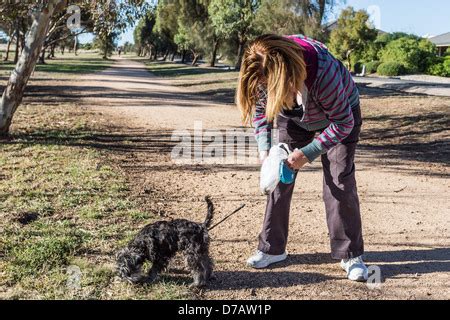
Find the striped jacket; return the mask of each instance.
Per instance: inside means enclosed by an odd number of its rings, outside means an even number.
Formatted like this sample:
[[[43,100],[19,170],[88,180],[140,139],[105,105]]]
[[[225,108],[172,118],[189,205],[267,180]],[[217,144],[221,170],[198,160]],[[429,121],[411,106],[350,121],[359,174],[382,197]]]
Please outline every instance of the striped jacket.
[[[309,131],[324,130],[309,144],[301,149],[307,158],[312,161],[347,137],[355,126],[352,109],[359,106],[359,93],[350,73],[341,62],[331,55],[325,45],[317,41],[301,35],[287,36],[295,41],[301,46],[308,49],[317,55],[317,67],[312,74],[308,74],[308,78],[305,82],[307,91],[306,100],[302,104],[302,118],[295,121],[303,128]],[[269,150],[271,145],[271,124],[266,120],[265,109],[267,101],[267,93],[265,87],[260,87],[253,121],[259,151]],[[307,59],[305,50],[305,61]]]

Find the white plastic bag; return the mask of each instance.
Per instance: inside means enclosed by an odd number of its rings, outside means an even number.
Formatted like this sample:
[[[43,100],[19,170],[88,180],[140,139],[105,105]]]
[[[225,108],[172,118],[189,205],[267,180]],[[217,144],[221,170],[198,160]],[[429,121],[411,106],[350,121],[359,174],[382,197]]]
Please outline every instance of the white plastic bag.
[[[265,194],[269,194],[274,191],[280,180],[280,166],[281,162],[287,159],[290,153],[288,145],[283,143],[279,144],[271,148],[268,157],[264,161],[261,167],[260,180],[260,188],[261,192]]]

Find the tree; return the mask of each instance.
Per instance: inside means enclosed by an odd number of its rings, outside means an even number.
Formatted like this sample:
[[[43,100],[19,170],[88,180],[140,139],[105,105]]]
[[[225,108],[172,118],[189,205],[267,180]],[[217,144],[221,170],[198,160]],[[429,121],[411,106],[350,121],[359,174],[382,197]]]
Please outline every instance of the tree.
[[[201,48],[199,44],[195,42],[195,37],[191,34],[192,30],[186,26],[187,25],[182,22],[179,23],[178,31],[174,38],[174,40],[178,47],[184,52],[190,51],[193,57],[191,65],[195,65],[202,54]],[[184,56],[182,60],[184,63]]]
[[[116,37],[129,26],[134,24],[136,20],[140,19],[145,13],[147,11],[148,5],[144,0],[130,0],[126,1],[120,0],[103,0],[90,2],[90,12],[92,16],[93,24],[93,30],[102,49],[102,55],[104,59],[108,58],[109,54],[108,50],[113,46]]]
[[[352,66],[352,55],[361,55],[364,50],[368,47],[368,45],[376,39],[378,32],[377,30],[369,25],[369,16],[367,12],[363,10],[357,11],[350,7],[344,10],[343,10],[337,22],[337,28],[331,32],[329,47],[332,53],[336,55],[340,59],[347,62],[348,69],[351,70]]]
[[[78,36],[84,33],[91,32],[93,31],[93,24],[92,17],[89,10],[89,5],[86,3],[81,3],[81,15],[82,27],[72,30],[67,27],[67,21],[74,12],[65,10],[53,16],[49,25],[46,37],[44,42],[41,56],[38,63],[45,63],[45,51],[50,47],[50,52],[47,58],[54,57],[55,47],[60,44],[66,45],[65,40],[71,38],[76,42],[72,42],[75,54],[78,43]]]
[[[262,0],[261,5],[255,17],[254,24],[258,34],[273,33],[275,29],[278,34],[292,34],[305,33],[303,27],[304,25],[302,15],[296,12],[297,1],[293,0]]]
[[[298,0],[293,2],[297,4],[295,12],[301,14],[302,20],[302,29],[304,34],[317,39],[324,41],[326,36],[323,31],[322,25],[327,15],[331,10],[337,3],[344,2],[341,0]]]
[[[179,11],[177,20],[178,26],[177,34],[174,36],[174,40],[178,47],[183,50],[190,51],[193,57],[192,65],[195,65],[202,55],[209,52],[211,49],[212,37],[214,32],[211,24],[209,20],[208,8],[210,0],[179,0]]]
[[[0,13],[1,17],[10,17],[15,14],[17,15],[18,10],[22,10],[21,19],[22,17],[27,30],[25,37],[16,42],[21,43],[22,49],[18,61],[10,77],[2,95],[0,102],[0,136],[5,136],[8,134],[14,114],[22,100],[25,89],[31,74],[34,69],[46,37],[52,19],[62,12],[67,8],[67,0],[48,0],[44,1],[29,1],[17,2],[13,5],[9,4],[9,1],[0,3]],[[119,10],[115,14],[121,18],[113,21],[121,22],[116,26],[122,31],[127,22],[131,22],[138,15],[140,8],[145,7],[145,0],[129,0],[124,2],[120,1]],[[91,6],[92,12],[98,13],[98,9],[104,7],[113,0],[101,0],[86,3]],[[99,16],[99,14],[93,14],[94,19]],[[29,17],[27,15],[28,11],[31,13]]]
[[[255,32],[255,27],[254,22],[256,13],[261,4],[261,0],[212,0],[209,9],[212,25],[216,31],[217,34],[224,37],[225,39],[229,39],[236,35],[236,39],[238,43],[238,50],[235,68],[239,70],[246,43]]]
[[[436,48],[429,40],[410,37],[402,37],[387,44],[381,53],[381,60],[384,62],[396,62],[403,65],[408,73],[425,72],[430,66],[436,62]]]
[[[131,43],[127,41],[123,44],[123,54],[126,54],[133,51],[134,47],[135,46]]]
[[[14,63],[17,63],[21,51],[21,47],[23,48],[24,41],[24,37],[27,30],[28,25],[27,24],[28,22],[26,18],[29,7],[26,3],[19,2],[13,5],[4,4],[0,4],[0,27],[8,32],[9,36],[9,41],[7,44],[7,50],[6,54],[5,61],[9,59],[9,52],[10,46],[13,40],[15,40],[15,50]]]
[[[117,42],[119,34],[116,32],[110,32],[106,34],[101,38],[97,36],[94,39],[93,44],[94,48],[98,49],[102,54],[102,58],[104,59],[108,59],[113,53],[116,50],[117,46]]]
[[[174,40],[175,36],[178,32],[178,17],[180,14],[180,7],[177,0],[160,0],[157,5],[155,14],[156,18],[155,32],[160,35],[161,44],[162,44],[172,51],[172,61],[175,55],[179,48],[178,47]],[[186,54],[186,50],[182,51],[183,59],[183,63]]]
[[[158,51],[158,39],[159,35],[155,32],[154,28],[156,23],[155,11],[153,7],[149,10],[148,10],[144,17],[140,19],[134,31],[134,41],[139,51],[138,55],[145,55],[149,54],[151,60],[156,58]]]
[[[45,38],[46,32],[52,16],[57,12],[63,9],[66,4],[66,0],[49,0],[47,5],[42,8],[35,6],[31,7],[32,11],[31,17],[32,23],[25,39],[25,46],[26,50],[22,50],[21,55],[17,64],[9,79],[0,101],[0,136],[4,136],[8,134],[14,113],[21,102],[26,85],[31,74],[34,68]]]

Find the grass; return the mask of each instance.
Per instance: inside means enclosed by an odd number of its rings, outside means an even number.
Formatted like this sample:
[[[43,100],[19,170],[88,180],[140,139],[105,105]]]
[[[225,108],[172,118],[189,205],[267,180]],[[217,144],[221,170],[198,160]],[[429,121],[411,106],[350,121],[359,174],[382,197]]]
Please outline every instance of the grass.
[[[100,71],[112,65],[112,60],[105,60],[97,53],[81,53],[76,56],[72,53],[67,53],[64,55],[58,55],[53,59],[46,59],[46,64],[37,64],[35,71],[37,73],[44,73],[48,75],[54,75],[58,74],[65,75],[78,75],[87,74]],[[15,65],[11,61],[5,62],[0,62],[0,76],[8,76]]]
[[[192,79],[194,78],[198,79],[202,79],[205,75],[207,76],[214,77],[218,75],[229,74],[237,74],[237,72],[224,69],[214,68],[199,67],[186,64],[178,63],[167,62],[157,61],[151,61],[146,63],[148,69],[158,77],[182,78]]]
[[[116,277],[114,259],[115,252],[130,240],[138,228],[154,220],[155,216],[142,210],[131,194],[128,180],[121,171],[112,161],[114,154],[107,150],[96,149],[93,144],[97,130],[91,123],[95,115],[65,103],[58,106],[29,105],[21,107],[16,116],[11,139],[0,144],[0,298],[15,299],[177,299],[189,297],[185,282],[169,277],[152,286],[137,287],[127,284]],[[78,270],[79,277],[74,286],[72,270]]]
[[[194,66],[178,63],[154,61],[146,63],[148,70],[158,77],[165,77],[173,79],[172,85],[185,88],[191,92],[206,95],[217,101],[231,103],[233,102],[239,74],[237,71],[215,68]]]

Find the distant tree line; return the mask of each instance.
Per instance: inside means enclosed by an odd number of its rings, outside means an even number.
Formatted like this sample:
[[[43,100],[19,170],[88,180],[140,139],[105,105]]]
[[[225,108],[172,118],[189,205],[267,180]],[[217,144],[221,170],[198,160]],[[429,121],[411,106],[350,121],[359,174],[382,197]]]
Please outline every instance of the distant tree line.
[[[332,31],[323,26],[328,14],[335,5],[346,1],[273,0],[160,0],[157,5],[150,7],[146,14],[138,23],[134,33],[135,51],[140,56],[146,56],[152,59],[173,60],[178,57],[184,62],[198,63],[200,57],[213,67],[219,58],[239,69],[244,48],[249,41],[259,35],[266,33],[289,34],[304,34],[327,44],[334,55],[345,63],[348,68],[355,72],[361,72],[364,65],[367,73],[377,72],[383,75],[396,75],[408,73],[425,73],[444,76],[449,76],[449,58],[437,57],[435,47],[429,40],[405,33],[386,33],[376,29],[370,22],[369,14],[365,10],[356,11],[351,6],[342,11]]]
[[[327,15],[338,1],[334,0],[160,0],[157,5],[150,8],[145,16],[138,23],[134,33],[134,41],[137,54],[141,56],[148,56],[151,60],[160,57],[164,60],[169,59],[173,60],[177,54],[184,63],[189,60],[192,64],[196,64],[200,58],[207,60],[210,66],[214,66],[219,56],[239,68],[244,49],[248,41],[260,34],[277,32],[281,34],[296,33],[303,33],[321,40],[326,40],[327,34],[322,30],[322,25]]]

